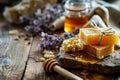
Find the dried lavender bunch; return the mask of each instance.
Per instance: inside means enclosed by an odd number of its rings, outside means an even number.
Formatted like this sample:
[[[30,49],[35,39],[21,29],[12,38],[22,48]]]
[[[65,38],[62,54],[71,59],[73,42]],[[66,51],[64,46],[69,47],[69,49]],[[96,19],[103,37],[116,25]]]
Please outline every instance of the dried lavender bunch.
[[[41,36],[40,41],[42,43],[38,44],[38,49],[41,51],[46,50],[44,49],[51,50],[56,50],[59,45],[60,45],[63,40],[60,39],[56,34],[52,35],[46,34],[48,33],[41,32]]]
[[[64,39],[67,39],[71,37],[76,36],[72,33],[63,33],[61,37],[58,37],[57,34],[50,35],[46,33],[42,32],[41,31],[41,35],[40,42],[42,42],[38,44],[38,48],[40,52],[41,50],[41,52],[45,50],[59,50],[59,46],[60,47],[62,42],[63,42]]]
[[[59,5],[56,5],[46,4],[44,8],[45,9],[38,9],[33,16],[21,16],[20,19],[22,23],[27,23],[28,24],[25,28],[25,30],[32,33],[36,35],[39,34],[39,33],[45,31],[43,32],[48,32],[49,31],[48,26],[56,19],[61,15],[62,11],[63,10],[61,5],[57,4]]]
[[[64,34],[60,37],[59,37],[55,34],[52,35],[48,34],[49,29],[48,28],[48,27],[51,23],[53,21],[59,17],[60,15],[61,12],[62,14],[62,10],[63,10],[61,5],[55,5],[47,4],[44,9],[41,9],[37,10],[33,16],[24,16],[20,17],[21,22],[24,23],[28,24],[25,28],[25,30],[35,35],[40,35],[41,39],[40,37],[40,43],[38,44],[38,48],[40,52],[44,51],[45,50],[58,50],[61,45],[61,44],[65,38],[66,39],[67,39],[74,36],[74,34],[72,33],[62,33]]]

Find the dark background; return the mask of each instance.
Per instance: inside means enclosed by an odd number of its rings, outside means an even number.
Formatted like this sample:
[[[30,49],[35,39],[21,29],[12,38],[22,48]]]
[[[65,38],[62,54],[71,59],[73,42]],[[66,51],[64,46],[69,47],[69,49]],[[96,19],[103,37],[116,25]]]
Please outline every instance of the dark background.
[[[4,9],[4,7],[9,6],[7,7],[12,6],[20,2],[21,1],[23,0],[0,0],[0,11],[1,13]],[[115,0],[105,0],[103,1],[110,2],[117,1]],[[59,3],[67,1],[65,0],[58,0]]]

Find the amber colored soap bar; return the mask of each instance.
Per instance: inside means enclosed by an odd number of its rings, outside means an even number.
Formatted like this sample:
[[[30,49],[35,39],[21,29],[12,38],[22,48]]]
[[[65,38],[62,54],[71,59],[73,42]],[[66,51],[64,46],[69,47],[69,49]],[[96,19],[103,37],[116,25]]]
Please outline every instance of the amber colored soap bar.
[[[90,44],[97,45],[99,44],[104,45],[108,45],[117,44],[118,43],[118,39],[119,39],[118,35],[115,33],[111,35],[104,35],[103,34],[102,39],[100,43],[101,33],[98,29],[94,28],[81,28],[79,34],[80,38],[88,45]],[[106,29],[108,28],[101,28],[101,31]],[[113,31],[113,30],[114,29],[110,30]]]
[[[64,52],[76,52],[84,49],[85,47],[85,46],[79,38],[74,37],[74,38],[67,39],[63,41],[62,46],[63,51],[64,49]]]
[[[87,49],[88,53],[96,57],[97,58],[101,59],[113,53],[114,49],[114,45],[103,45],[105,46],[101,45],[103,46],[98,45],[100,46],[96,45],[88,45],[86,51]]]

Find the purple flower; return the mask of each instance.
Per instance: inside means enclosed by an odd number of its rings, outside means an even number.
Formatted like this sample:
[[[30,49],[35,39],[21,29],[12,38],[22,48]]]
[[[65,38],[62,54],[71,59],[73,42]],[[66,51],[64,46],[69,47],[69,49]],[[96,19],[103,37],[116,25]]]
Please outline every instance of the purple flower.
[[[35,13],[35,16],[43,16],[43,14],[41,10],[42,9],[38,9]]]
[[[39,20],[33,20],[33,24],[37,26],[41,24],[40,23]]]
[[[33,27],[29,25],[24,28],[26,31],[30,31],[34,28]]]
[[[34,27],[34,32],[38,33],[39,32],[41,31],[41,28],[37,26],[38,27]]]
[[[46,33],[42,32],[41,31],[41,36],[44,37],[46,36]]]

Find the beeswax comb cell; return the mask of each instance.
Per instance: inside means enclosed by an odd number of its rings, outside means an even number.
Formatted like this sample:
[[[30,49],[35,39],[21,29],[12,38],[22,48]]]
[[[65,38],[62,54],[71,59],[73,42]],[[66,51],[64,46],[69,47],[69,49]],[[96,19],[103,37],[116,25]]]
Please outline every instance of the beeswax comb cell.
[[[106,33],[108,34],[103,34],[101,33],[107,31],[111,28],[98,28],[100,29],[92,28],[84,28],[80,29],[79,35],[82,40],[88,45],[90,44],[95,45],[99,45],[97,44],[104,45],[108,45],[117,44],[118,42],[119,37],[118,36],[116,33],[111,34],[111,33],[110,34]],[[113,32],[114,32],[112,28],[110,31],[111,32]]]
[[[64,40],[62,44],[62,49],[63,47],[64,52],[76,52],[84,49],[85,47],[85,46],[79,38],[74,37],[69,39]]]
[[[89,45],[87,48],[88,53],[94,56],[99,59],[101,59],[107,56],[108,56],[114,52],[114,45],[105,45],[99,46],[101,45],[97,46],[99,45]]]

